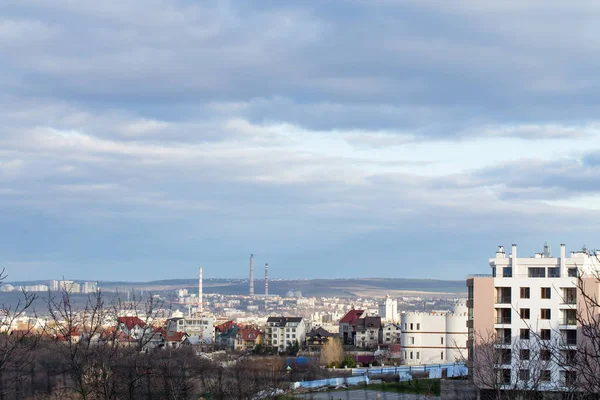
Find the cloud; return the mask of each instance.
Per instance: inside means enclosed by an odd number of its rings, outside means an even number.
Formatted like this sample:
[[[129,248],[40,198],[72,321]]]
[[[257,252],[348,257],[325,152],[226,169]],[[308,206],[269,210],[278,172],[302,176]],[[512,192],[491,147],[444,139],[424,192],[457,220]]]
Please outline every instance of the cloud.
[[[281,266],[281,277],[298,269],[317,277],[329,268],[347,275],[364,273],[367,259],[369,275],[409,275],[429,242],[454,255],[451,266],[432,266],[431,276],[454,277],[478,271],[495,244],[521,240],[531,248],[545,240],[578,241],[594,229],[592,200],[597,198],[599,115],[597,79],[599,6],[589,3],[571,7],[551,0],[533,14],[520,1],[491,2],[359,1],[222,2],[207,4],[189,1],[132,0],[85,3],[42,0],[6,0],[0,21],[0,205],[0,253],[27,278],[42,270],[45,277],[100,273],[132,279],[147,271],[149,279],[163,276],[167,265],[184,269],[200,260],[231,276],[244,274],[246,253],[263,253]]]

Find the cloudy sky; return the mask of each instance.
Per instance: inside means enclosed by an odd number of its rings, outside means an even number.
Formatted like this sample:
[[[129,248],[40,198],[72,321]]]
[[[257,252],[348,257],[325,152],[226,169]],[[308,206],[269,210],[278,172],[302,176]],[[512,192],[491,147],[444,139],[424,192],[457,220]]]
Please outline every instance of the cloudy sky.
[[[488,273],[488,261],[499,244],[518,243],[520,256],[540,251],[544,242],[568,244],[568,250],[595,246],[600,208],[600,27],[600,4],[589,2],[375,0],[223,1],[169,0],[1,0],[0,5],[0,260],[11,280],[52,278],[147,280],[193,276],[201,264],[206,277],[246,277],[249,253],[255,253],[257,266],[269,261],[272,277],[410,277],[462,279],[469,273]]]

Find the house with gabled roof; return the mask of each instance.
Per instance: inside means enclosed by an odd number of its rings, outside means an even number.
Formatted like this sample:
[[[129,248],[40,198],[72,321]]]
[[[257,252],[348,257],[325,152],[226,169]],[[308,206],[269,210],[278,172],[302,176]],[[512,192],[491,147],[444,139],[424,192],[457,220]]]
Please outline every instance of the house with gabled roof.
[[[343,344],[348,345],[354,345],[355,340],[355,321],[365,314],[365,310],[359,310],[351,309],[340,319],[339,326],[339,335],[342,340]]]
[[[118,326],[118,330],[124,334],[136,340],[142,339],[146,329],[146,323],[137,316],[123,316],[117,318]]]
[[[258,329],[254,328],[241,328],[237,333],[235,339],[235,350],[240,351],[253,350],[257,345],[262,344],[264,336],[263,332]]]
[[[336,334],[328,331],[322,327],[312,328],[312,330],[306,334],[306,346],[309,351],[320,351],[323,345],[327,343],[330,339],[337,336]]]

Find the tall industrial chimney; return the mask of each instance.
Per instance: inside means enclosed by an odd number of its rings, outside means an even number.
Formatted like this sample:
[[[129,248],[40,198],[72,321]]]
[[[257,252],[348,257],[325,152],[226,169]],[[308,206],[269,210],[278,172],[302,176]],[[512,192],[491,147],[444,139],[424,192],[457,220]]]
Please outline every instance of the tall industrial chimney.
[[[269,289],[268,272],[268,263],[265,263],[265,296],[268,296],[269,294]]]
[[[198,303],[198,312],[201,313],[203,312],[203,268],[199,266],[199,282]]]
[[[252,298],[254,295],[254,271],[253,258],[253,254],[251,254],[250,259],[250,267],[249,286],[249,294]]]

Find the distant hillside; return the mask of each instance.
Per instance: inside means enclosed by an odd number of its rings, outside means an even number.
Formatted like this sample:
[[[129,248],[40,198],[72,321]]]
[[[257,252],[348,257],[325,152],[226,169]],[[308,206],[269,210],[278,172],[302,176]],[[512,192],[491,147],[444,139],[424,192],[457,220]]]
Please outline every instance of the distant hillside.
[[[456,281],[425,279],[382,278],[352,278],[350,279],[323,279],[301,280],[270,280],[269,285],[269,294],[284,295],[290,291],[300,291],[304,296],[359,297],[382,296],[388,294],[395,296],[414,294],[442,294],[458,296],[463,296],[466,292],[465,280]],[[99,281],[99,285],[103,289],[109,291],[116,289],[120,291],[131,289],[150,291],[162,291],[186,288],[193,293],[197,291],[198,280],[192,279],[171,279],[146,282]],[[203,282],[204,293],[212,293],[242,295],[248,293],[248,280],[238,279],[208,279]],[[264,294],[264,280],[255,280],[255,294]],[[33,284],[33,282],[14,282],[13,285],[24,285]],[[43,281],[35,281],[35,283],[48,283]]]
[[[290,291],[301,291],[304,296],[326,296],[349,297],[381,296],[386,294],[395,295],[409,294],[413,292],[417,293],[441,293],[459,295],[466,293],[466,285],[464,280],[458,281],[452,281],[425,279],[378,278],[357,278],[353,279],[323,279],[301,280],[270,280],[269,285],[269,294],[284,295]],[[174,279],[148,282],[144,283],[121,283],[113,285],[148,290],[174,290],[180,288],[186,288],[193,292],[197,291],[197,280],[191,279]],[[248,280],[239,280],[215,279],[203,281],[203,289],[205,293],[236,294],[248,294]],[[264,294],[264,280],[255,280],[255,294]],[[101,286],[109,288],[112,283],[101,283]]]

